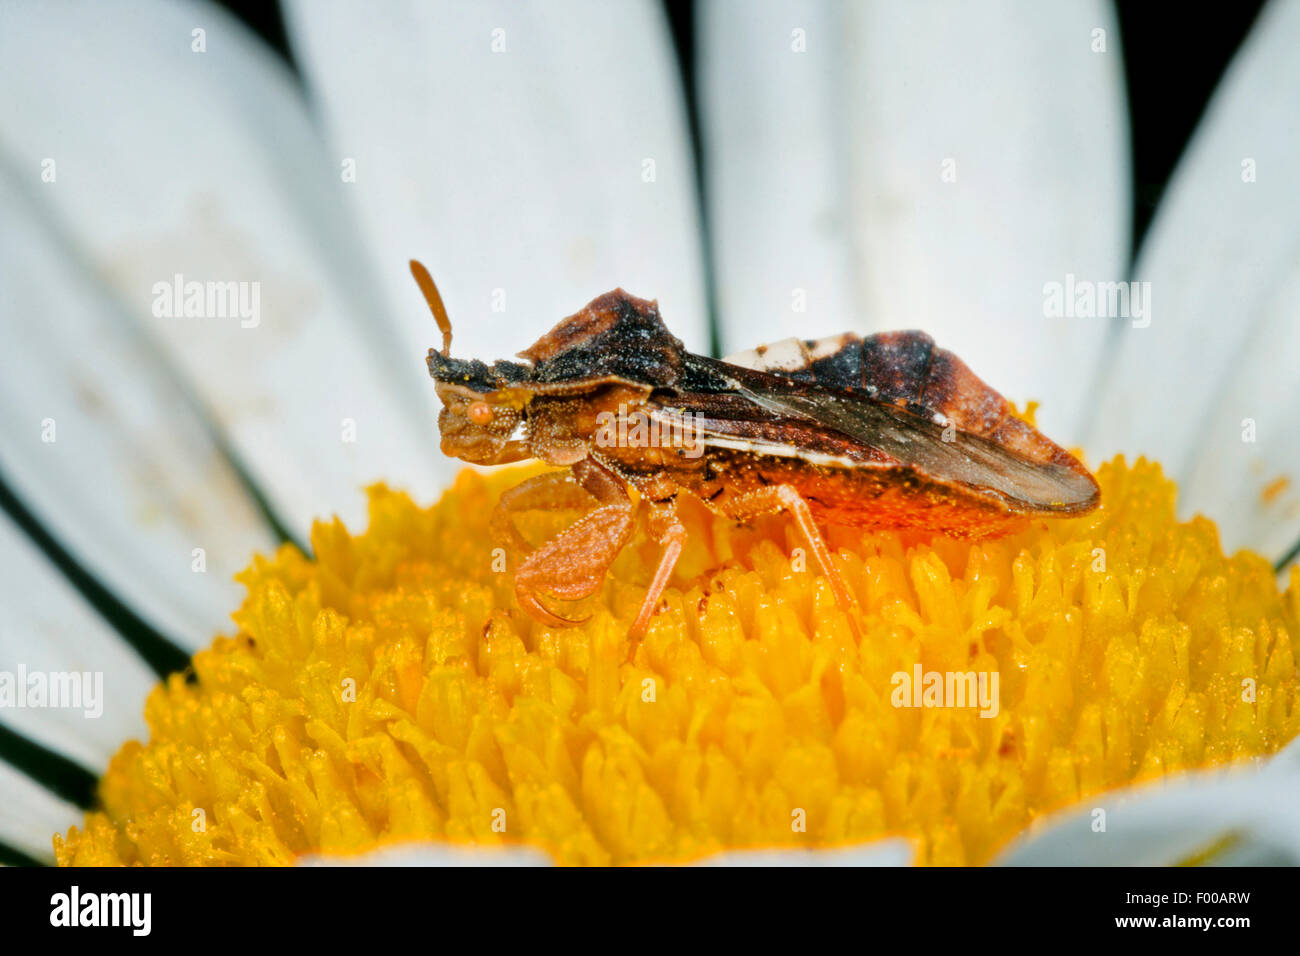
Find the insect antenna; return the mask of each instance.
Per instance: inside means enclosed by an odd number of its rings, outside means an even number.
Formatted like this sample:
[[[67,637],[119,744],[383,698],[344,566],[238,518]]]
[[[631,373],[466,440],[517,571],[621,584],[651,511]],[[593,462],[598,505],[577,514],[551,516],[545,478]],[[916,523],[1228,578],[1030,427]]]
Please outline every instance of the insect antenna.
[[[410,263],[410,269],[437,323],[443,338],[442,356],[449,357],[452,334],[451,324],[441,297],[429,272],[418,260],[412,259]]]

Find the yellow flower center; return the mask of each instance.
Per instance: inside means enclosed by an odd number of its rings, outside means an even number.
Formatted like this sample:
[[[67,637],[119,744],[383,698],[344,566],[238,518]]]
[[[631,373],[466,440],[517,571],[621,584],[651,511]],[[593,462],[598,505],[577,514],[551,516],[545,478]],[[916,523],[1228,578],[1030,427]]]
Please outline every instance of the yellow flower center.
[[[240,631],[194,656],[194,677],[173,676],[147,700],[150,742],[125,744],[100,783],[101,807],[54,844],[60,864],[283,864],[307,852],[352,853],[394,841],[522,842],[542,847],[566,864],[683,860],[739,847],[826,847],[900,834],[914,839],[922,863],[980,863],[1040,815],[1140,779],[1272,753],[1300,732],[1294,641],[1300,633],[1300,572],[1281,594],[1269,563],[1253,553],[1225,557],[1209,520],[1175,521],[1175,488],[1153,463],[1116,461],[1100,469],[1103,509],[1083,519],[1029,522],[1016,534],[974,545],[913,534],[831,531],[828,539],[865,611],[862,641],[857,643],[792,524],[779,516],[737,527],[691,504],[683,512],[691,537],[663,610],[635,648],[625,636],[658,554],[642,537],[618,559],[585,626],[548,630],[516,609],[503,553],[493,551],[487,523],[497,495],[527,472],[464,473],[438,504],[426,510],[382,486],[371,489],[369,530],[354,537],[337,521],[314,527],[312,560],[288,546],[240,575],[250,594],[235,619]],[[574,517],[535,513],[521,524],[536,542]]]

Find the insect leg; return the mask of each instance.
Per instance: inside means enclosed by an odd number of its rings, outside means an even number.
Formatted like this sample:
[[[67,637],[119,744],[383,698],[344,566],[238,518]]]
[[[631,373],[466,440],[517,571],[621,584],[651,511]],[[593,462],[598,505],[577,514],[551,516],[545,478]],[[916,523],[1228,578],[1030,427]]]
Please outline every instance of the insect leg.
[[[491,519],[490,530],[494,539],[517,554],[533,551],[533,547],[519,532],[512,517],[515,512],[534,510],[565,510],[588,509],[594,504],[593,496],[574,480],[570,471],[544,473],[530,478],[502,493]]]
[[[521,606],[537,619],[554,626],[565,626],[583,623],[562,618],[545,608],[537,597],[538,591],[565,600],[576,600],[587,597],[599,589],[608,568],[632,535],[636,508],[621,481],[609,471],[588,459],[576,463],[572,469],[574,480],[597,501],[598,506],[559,535],[539,547],[528,556],[516,571],[514,581],[516,596]]]
[[[675,500],[670,498],[667,502],[653,504],[649,519],[649,529],[652,536],[665,547],[653,579],[645,595],[641,608],[629,632],[629,636],[635,639],[644,632],[655,610],[661,595],[681,554],[686,538],[686,530],[677,517]]]
[[[790,485],[782,484],[758,489],[731,501],[727,508],[727,514],[734,519],[740,520],[784,510],[790,513],[803,534],[831,588],[837,603],[848,617],[850,626],[856,636],[860,637],[854,615],[857,605],[856,599],[832,562],[831,555],[814,520],[809,506],[797,489]]]

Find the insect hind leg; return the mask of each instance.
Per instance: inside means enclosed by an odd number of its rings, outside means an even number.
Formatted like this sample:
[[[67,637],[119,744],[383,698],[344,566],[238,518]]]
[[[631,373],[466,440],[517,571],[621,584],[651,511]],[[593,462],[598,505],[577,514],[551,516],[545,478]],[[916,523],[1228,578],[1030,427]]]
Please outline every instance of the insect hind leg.
[[[832,561],[832,557],[823,537],[814,520],[808,503],[793,485],[781,484],[760,488],[728,501],[726,507],[727,516],[735,520],[743,520],[784,511],[790,513],[811,549],[820,569],[828,581],[837,604],[846,615],[854,635],[860,639],[860,633],[856,624],[857,600]]]

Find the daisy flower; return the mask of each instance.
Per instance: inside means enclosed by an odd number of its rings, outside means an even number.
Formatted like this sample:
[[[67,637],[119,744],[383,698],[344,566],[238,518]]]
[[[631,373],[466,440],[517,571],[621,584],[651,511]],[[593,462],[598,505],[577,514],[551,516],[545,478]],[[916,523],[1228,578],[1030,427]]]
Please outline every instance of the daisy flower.
[[[282,8],[301,83],[238,21],[210,3],[139,0],[115,5],[10,3],[0,10],[0,178],[6,348],[0,352],[0,784],[0,843],[9,862],[209,864],[376,862],[1050,863],[1295,862],[1300,859],[1297,639],[1300,634],[1295,430],[1298,206],[1300,4],[1272,0],[1227,70],[1131,264],[1129,145],[1119,33],[1110,5],[706,2],[697,7],[699,112],[696,150],[664,13],[650,2],[360,4],[290,0]],[[655,555],[641,537],[618,560],[584,627],[552,632],[521,615],[491,554],[486,517],[524,471],[462,472],[436,448],[436,401],[422,360],[435,335],[406,269],[412,256],[431,264],[456,323],[458,354],[491,359],[516,351],[613,284],[656,299],[670,327],[692,350],[722,354],[792,336],[922,327],[1096,468],[1103,508],[975,544],[910,533],[828,534],[865,614],[859,642],[820,576],[791,560],[799,539],[779,517],[739,527],[688,508],[689,543],[661,612],[635,647],[626,632]],[[980,708],[912,707],[894,678],[931,672],[997,675],[999,691]],[[533,514],[526,530],[538,540],[566,516]]]

